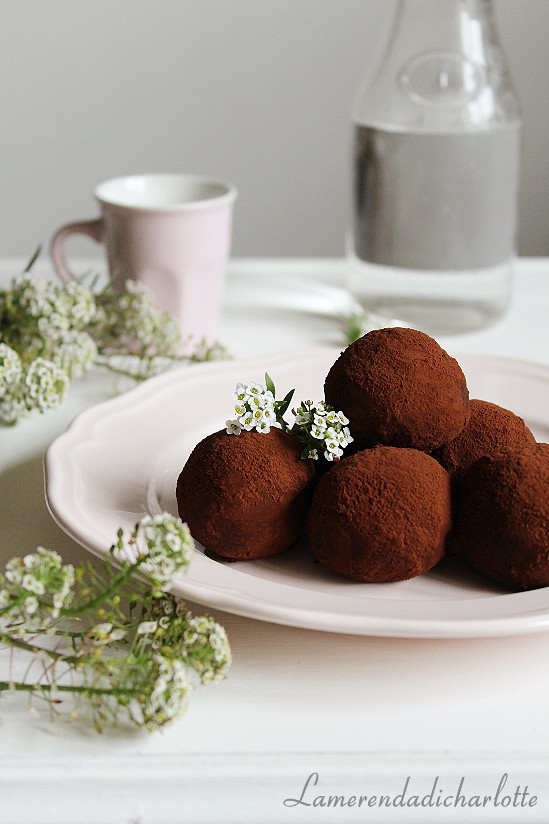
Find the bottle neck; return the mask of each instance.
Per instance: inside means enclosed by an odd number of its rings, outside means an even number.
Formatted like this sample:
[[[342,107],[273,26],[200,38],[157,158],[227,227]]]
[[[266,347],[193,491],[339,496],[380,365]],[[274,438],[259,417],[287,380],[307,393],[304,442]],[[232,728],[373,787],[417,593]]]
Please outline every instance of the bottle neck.
[[[484,65],[487,61],[487,44],[497,40],[493,0],[398,0],[387,56],[392,51],[399,53],[418,53],[431,50],[445,50],[458,52],[477,63]]]
[[[399,0],[385,54],[377,71],[361,93],[355,105],[354,120],[362,125],[381,124],[386,128],[443,131],[519,124],[520,114],[518,104],[507,70],[496,27],[492,0]]]

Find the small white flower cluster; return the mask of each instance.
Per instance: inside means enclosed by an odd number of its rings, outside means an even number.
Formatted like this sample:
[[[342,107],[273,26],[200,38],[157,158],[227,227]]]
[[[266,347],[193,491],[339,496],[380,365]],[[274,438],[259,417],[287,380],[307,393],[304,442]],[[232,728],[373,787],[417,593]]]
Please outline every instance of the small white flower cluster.
[[[326,460],[331,462],[341,457],[345,448],[354,440],[351,435],[348,426],[349,420],[343,413],[335,410],[329,405],[322,401],[314,403],[310,399],[301,403],[299,407],[292,410],[295,416],[295,421],[290,433],[297,436],[305,446],[302,457],[317,460],[322,453]]]
[[[58,553],[39,546],[35,553],[29,554],[21,558],[15,558],[7,563],[4,576],[0,575],[0,632],[10,631],[17,632],[18,626],[26,622],[25,632],[32,628],[44,628],[59,617],[62,609],[68,606],[72,598],[72,590],[75,580],[73,565],[63,565],[62,560]]]
[[[19,355],[16,351],[4,343],[0,343],[0,423],[10,425],[16,422],[26,410],[26,405],[20,394],[19,388],[22,384],[23,369]]]
[[[0,342],[0,397],[12,386],[18,383],[21,379],[23,371],[20,358],[16,351],[4,343]]]
[[[275,400],[273,393],[260,384],[253,382],[249,384],[237,384],[232,396],[235,401],[234,409],[236,417],[226,421],[226,430],[228,434],[240,435],[243,430],[248,431],[255,429],[260,432],[268,433],[276,421]]]
[[[72,281],[65,285],[59,286],[53,282],[40,278],[36,278],[28,274],[24,274],[15,279],[12,292],[12,302],[18,305],[23,312],[37,319],[38,328],[43,334],[47,334],[51,331],[56,330],[63,332],[72,329],[83,329],[90,323],[96,312],[95,299],[92,291],[77,281]]]
[[[69,378],[66,372],[53,361],[40,357],[32,361],[29,367],[25,370],[16,351],[2,342],[0,346],[0,424],[12,425],[35,409],[44,412],[58,406],[66,396],[69,384]]]
[[[55,408],[63,401],[67,393],[70,379],[81,375],[91,364],[96,356],[97,348],[92,338],[85,330],[96,311],[94,295],[89,289],[75,281],[61,287],[50,281],[25,274],[13,280],[11,291],[0,293],[0,307],[2,311],[6,339],[0,346],[0,425],[13,425],[34,410],[45,412]]]
[[[66,396],[69,385],[69,379],[66,373],[61,368],[51,361],[39,357],[33,361],[29,367],[25,376],[25,398],[29,412],[33,407],[43,412],[56,408]]]
[[[58,554],[40,547],[32,554],[11,560],[0,577],[0,644],[25,649],[33,658],[21,680],[0,681],[0,690],[24,690],[43,699],[53,707],[60,703],[58,678],[63,678],[63,690],[73,693],[79,704],[87,703],[95,727],[99,732],[107,722],[116,725],[122,718],[154,731],[182,713],[196,681],[207,683],[224,679],[231,664],[231,651],[225,630],[208,616],[195,617],[170,592],[167,578],[189,563],[192,553],[193,543],[186,525],[166,512],[154,518],[145,517],[135,528],[126,544],[123,530],[118,531],[114,549],[132,549],[132,559],[126,556],[121,571],[106,559],[100,576],[88,563],[76,568],[64,564]],[[40,662],[39,673],[31,678],[32,662]],[[42,636],[56,636],[54,645],[51,639],[41,641]],[[129,578],[136,576],[129,587]]]
[[[179,571],[186,568],[191,562],[194,551],[194,542],[187,525],[178,518],[166,512],[153,516],[143,516],[137,528],[135,541],[139,555],[145,559],[140,566],[140,570],[145,573],[155,586],[164,591],[169,589],[174,575]]]
[[[176,353],[181,341],[180,328],[175,318],[157,308],[152,290],[144,284],[133,280],[126,280],[124,292],[117,294],[108,290],[97,298],[98,308],[94,322],[93,338],[102,342],[102,348],[106,356],[127,355],[135,355],[141,358],[161,356],[170,357]]]
[[[45,412],[58,406],[65,397],[70,381],[79,377],[94,363],[137,380],[143,380],[171,368],[182,361],[197,362],[227,357],[226,351],[219,345],[200,342],[194,351],[184,354],[180,351],[181,333],[177,319],[155,307],[153,292],[144,284],[131,280],[126,281],[124,290],[117,292],[110,284],[97,294],[77,280],[61,285],[26,273],[14,279],[9,290],[0,290],[0,316],[2,323],[2,342],[0,346],[0,425],[13,425],[34,410]]]
[[[132,281],[126,282],[126,291],[119,295],[109,289],[97,296],[82,283],[75,281],[61,285],[26,273],[14,279],[10,291],[0,291],[0,311],[2,315],[5,340],[0,344],[0,425],[13,425],[33,411],[45,412],[55,408],[64,400],[71,380],[80,377],[96,360],[100,346],[117,344],[120,353],[137,351],[140,357],[155,345],[158,354],[171,354],[179,340],[179,329],[174,319],[155,308],[151,291]],[[160,363],[149,369],[147,364],[146,374],[137,377],[147,377],[167,365]]]
[[[141,709],[145,726],[154,729],[173,719],[185,709],[193,686],[184,663],[176,659],[169,659],[159,654],[152,656],[153,686],[144,704]]]
[[[182,654],[187,662],[198,674],[203,683],[224,680],[232,662],[232,654],[227,635],[224,628],[208,616],[191,617],[190,612],[187,616],[188,625],[183,635]]]
[[[97,346],[89,334],[83,331],[70,330],[62,334],[48,336],[53,350],[51,360],[72,380],[78,378],[92,365],[97,355]]]

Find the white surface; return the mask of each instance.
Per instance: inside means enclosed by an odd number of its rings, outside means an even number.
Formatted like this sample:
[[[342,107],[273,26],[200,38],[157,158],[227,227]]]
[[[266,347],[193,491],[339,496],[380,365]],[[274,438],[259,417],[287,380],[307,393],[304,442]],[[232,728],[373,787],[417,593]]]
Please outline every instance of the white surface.
[[[273,377],[281,398],[294,387],[296,400],[323,397],[323,381],[340,350],[331,348],[316,348],[256,359],[203,365],[162,375],[114,399],[95,406],[80,415],[46,453],[46,497],[54,518],[73,538],[99,555],[106,555],[119,526],[129,534],[140,516],[166,510],[177,516],[176,479],[194,447],[204,436],[222,428],[232,409],[232,391],[238,382],[262,382],[265,370]],[[173,594],[245,616],[298,627],[352,634],[416,638],[480,637],[549,631],[549,587],[531,592],[511,593],[471,573],[454,559],[447,559],[430,572],[408,581],[384,585],[351,583],[315,564],[304,546],[265,560],[223,564],[198,551],[188,573],[175,579]],[[494,402],[520,413],[540,441],[549,441],[549,368],[510,359],[464,356],[461,360],[471,396]]]
[[[199,822],[364,821],[408,822],[546,822],[549,818],[549,638],[542,634],[525,637],[466,640],[419,640],[358,637],[282,627],[214,611],[230,636],[236,663],[228,681],[195,693],[186,716],[160,735],[110,733],[101,737],[86,729],[29,718],[24,699],[10,696],[0,699],[0,822],[82,824]],[[232,264],[223,339],[236,355],[259,355],[288,348],[338,343],[341,338],[336,315],[346,304],[345,296],[335,288],[343,267],[340,261],[248,261]],[[32,419],[13,431],[0,430],[0,563],[41,543],[59,549],[67,559],[78,560],[87,554],[58,529],[48,515],[43,498],[42,452],[80,410],[113,394],[113,381],[91,374],[75,388],[65,406],[50,416]],[[505,771],[511,784],[526,784],[541,800],[532,809],[449,810],[447,815],[436,810],[360,811],[284,807],[283,799],[297,795],[311,772],[317,771],[325,793],[396,793],[408,774],[428,792],[436,774],[455,789],[462,775],[481,794],[491,794]],[[443,342],[450,351],[497,354],[549,364],[549,263],[542,261],[522,261],[511,313],[505,321],[483,333]],[[295,287],[297,310],[285,290]],[[233,309],[242,298],[247,301],[247,311]],[[273,295],[279,308],[266,310]],[[4,276],[18,269],[5,265]]]

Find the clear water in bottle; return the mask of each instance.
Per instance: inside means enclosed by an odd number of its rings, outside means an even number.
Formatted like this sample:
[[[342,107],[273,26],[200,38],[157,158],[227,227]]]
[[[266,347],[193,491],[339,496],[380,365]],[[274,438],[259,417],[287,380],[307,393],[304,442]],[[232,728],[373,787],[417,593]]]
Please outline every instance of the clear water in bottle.
[[[348,241],[350,288],[364,308],[389,320],[415,326],[433,334],[462,332],[484,327],[502,315],[510,302],[514,257],[519,173],[521,120],[518,102],[509,77],[495,27],[492,0],[399,0],[392,32],[381,64],[356,101],[353,122],[353,214]]]
[[[503,313],[509,301],[513,266],[520,137],[518,125],[504,126],[483,131],[450,133],[392,132],[356,124],[355,129],[353,235],[351,254],[351,289],[362,305],[379,315],[417,325],[434,333],[449,333],[474,329],[487,325]]]

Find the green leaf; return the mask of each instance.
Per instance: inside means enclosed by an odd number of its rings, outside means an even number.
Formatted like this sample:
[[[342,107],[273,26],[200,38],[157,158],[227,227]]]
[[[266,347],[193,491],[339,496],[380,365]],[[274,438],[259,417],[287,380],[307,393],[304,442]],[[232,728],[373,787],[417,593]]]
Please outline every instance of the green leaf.
[[[23,273],[28,273],[31,269],[41,252],[42,246],[43,245],[39,244],[26,266],[23,270]]]
[[[295,391],[293,388],[277,406],[279,415],[282,416],[284,415],[289,407]]]
[[[272,393],[274,398],[276,398],[276,392],[274,383],[271,378],[267,372],[265,372],[265,381],[266,389]]]
[[[368,315],[365,311],[360,313],[353,313],[344,317],[343,322],[345,341],[347,345],[350,345],[363,335],[368,321]]]

